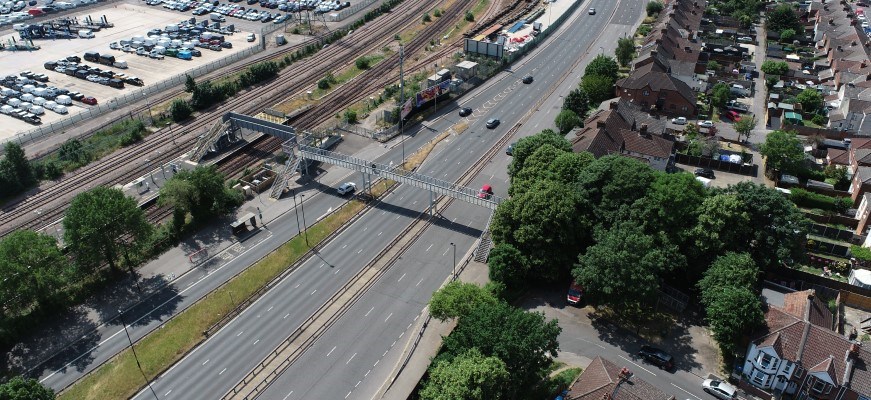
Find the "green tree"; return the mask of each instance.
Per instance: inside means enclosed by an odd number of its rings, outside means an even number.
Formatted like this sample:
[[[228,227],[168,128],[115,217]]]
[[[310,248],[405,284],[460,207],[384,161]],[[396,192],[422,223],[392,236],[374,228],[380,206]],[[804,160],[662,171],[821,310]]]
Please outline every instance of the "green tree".
[[[739,142],[743,136],[744,140],[749,140],[752,131],[755,127],[756,123],[756,119],[755,115],[750,118],[743,118],[737,122],[732,125],[738,134]]]
[[[488,266],[488,274],[491,281],[500,283],[507,289],[523,289],[527,283],[527,278],[529,274],[528,263],[525,256],[513,245],[506,243],[497,243],[490,252],[487,260]]]
[[[421,400],[453,400],[457,399],[476,400],[494,400],[504,398],[504,388],[510,384],[510,375],[504,362],[497,357],[492,356],[486,357],[476,348],[471,348],[450,360],[443,360],[436,362],[429,368],[427,377],[419,394]]]
[[[34,379],[26,379],[20,376],[15,376],[10,380],[0,385],[0,400],[54,400],[56,397],[53,390],[40,384],[38,380]]]
[[[354,124],[358,122],[357,117],[357,112],[351,109],[347,109],[344,114],[344,118],[345,122],[350,124]]]
[[[0,196],[8,196],[20,193],[35,182],[35,175],[32,167],[23,150],[17,143],[11,142],[7,142],[4,149],[5,157],[0,162]]]
[[[766,30],[773,32],[782,32],[787,29],[792,29],[797,32],[801,30],[801,26],[798,18],[791,4],[781,4],[771,11],[767,13],[767,19]]]
[[[715,61],[712,60],[707,63],[707,70],[715,71],[719,71],[722,67],[720,64]]]
[[[237,191],[226,187],[223,175],[213,166],[204,167],[199,166],[191,171],[183,170],[179,172],[164,186],[167,190],[161,190],[161,202],[182,209],[185,213],[189,212],[196,221],[206,221],[215,216],[222,215],[232,210],[242,202],[241,194]],[[176,180],[186,181],[189,183],[171,183]]]
[[[726,287],[753,288],[757,285],[760,273],[758,268],[749,253],[740,253],[729,252],[717,257],[704,274],[704,276],[697,284],[700,294],[702,304],[710,304],[714,303],[719,292]]]
[[[422,21],[425,23],[431,22],[431,18],[429,14],[430,13],[424,13],[423,18],[422,16]]]
[[[692,230],[691,236],[695,238],[697,248],[712,258],[719,254],[723,254],[726,250],[737,251],[746,251],[744,244],[751,233],[748,228],[750,221],[750,215],[746,210],[744,205],[734,194],[718,194],[704,200],[698,211],[698,218],[695,226]]]
[[[731,95],[730,89],[726,84],[722,83],[717,83],[712,89],[710,94],[711,98],[711,102],[715,107],[720,108],[724,107],[730,99]]]
[[[176,122],[180,122],[190,118],[193,112],[193,109],[187,101],[180,99],[176,99],[171,103],[170,110],[170,114],[172,119]]]
[[[481,304],[471,310],[469,315],[460,317],[454,331],[444,339],[441,352],[434,361],[451,360],[473,348],[477,348],[484,357],[496,357],[503,361],[512,378],[505,385],[507,398],[517,398],[516,394],[540,381],[546,375],[546,369],[552,362],[551,357],[555,357],[559,348],[558,337],[561,330],[556,320],[547,321],[542,313],[524,311],[503,302],[492,304]]]
[[[608,78],[612,82],[616,81],[618,76],[619,68],[616,61],[611,57],[601,54],[598,55],[586,66],[584,75],[596,75]]]
[[[617,47],[615,51],[615,55],[619,63],[623,66],[627,66],[631,63],[635,50],[635,45],[633,39],[625,37],[618,39]]]
[[[684,267],[685,260],[676,247],[670,244],[660,244],[651,236],[644,233],[638,226],[631,222],[624,222],[606,231],[602,229],[596,236],[596,244],[589,247],[585,253],[579,257],[573,273],[575,280],[585,288],[585,295],[602,304],[607,304],[624,311],[631,312],[648,309],[656,303],[662,275],[674,269],[680,269]]]
[[[614,81],[609,78],[597,75],[585,75],[582,79],[581,86],[588,95],[590,104],[598,107],[601,102],[615,97]]]
[[[580,251],[588,241],[588,235],[591,225],[586,216],[586,209],[575,191],[565,185],[550,181],[540,181],[524,192],[501,203],[494,214],[491,231],[495,243],[504,243],[512,245],[524,255],[522,260],[528,273],[527,278],[536,281],[552,282],[566,278],[576,254],[569,250]]]
[[[91,154],[84,146],[80,140],[76,139],[69,139],[61,145],[58,151],[58,158],[62,161],[69,163],[76,166],[84,165],[90,162],[92,158]]]
[[[784,29],[784,30],[780,32],[780,40],[783,42],[790,42],[795,37],[796,33],[795,29],[790,28],[788,29]]]
[[[508,167],[508,172],[509,176],[513,176],[523,169],[525,160],[540,147],[546,144],[550,144],[556,148],[565,152],[571,152],[571,143],[562,136],[549,129],[546,129],[537,134],[525,137],[518,140],[514,147],[512,159]]]
[[[794,131],[788,131],[776,130],[768,134],[765,141],[760,147],[760,153],[766,160],[766,167],[772,169],[776,170],[789,174],[794,174],[802,168],[805,158],[802,143]]]
[[[152,228],[145,219],[144,213],[132,198],[125,196],[121,190],[104,187],[98,187],[74,196],[63,220],[64,241],[75,257],[77,265],[85,271],[95,271],[104,261],[113,268],[117,268],[118,257],[122,255],[129,261],[129,251],[135,251],[151,233]]]
[[[765,60],[761,66],[761,70],[767,75],[776,75],[778,76],[787,74],[789,70],[789,65],[785,62],[781,61]]]
[[[796,99],[802,106],[802,111],[808,113],[812,113],[818,110],[822,106],[823,102],[823,97],[821,93],[815,89],[807,88],[797,95]]]
[[[646,8],[646,12],[648,16],[653,16],[659,14],[663,9],[663,5],[661,2],[657,1],[651,1],[647,3]]]
[[[586,118],[589,108],[589,99],[586,93],[582,88],[579,87],[572,90],[566,95],[562,108],[565,110],[572,110],[578,117],[582,119]]]
[[[471,312],[471,309],[482,303],[495,304],[498,300],[486,289],[479,286],[473,283],[466,283],[455,281],[449,283],[434,293],[429,303],[429,310],[432,316],[437,319],[443,321],[454,318],[458,318]]]
[[[574,187],[579,181],[579,179],[585,168],[593,162],[595,158],[591,153],[587,152],[576,153],[574,152],[567,152],[557,155],[549,165],[549,172],[548,177],[556,182]]]
[[[176,229],[180,229],[185,225],[187,215],[199,202],[199,191],[190,180],[173,177],[174,178],[168,180],[160,190],[160,195],[158,199],[159,206],[166,206],[168,205],[173,207],[173,224]]]
[[[185,92],[189,93],[193,93],[197,86],[196,82],[192,76],[186,74],[185,88]]]
[[[639,199],[645,196],[649,186],[654,179],[654,172],[649,166],[634,159],[617,155],[608,155],[600,158],[592,162],[583,172],[579,178],[578,193],[579,197],[589,203],[590,214],[595,216],[594,225],[600,225],[607,229],[623,215],[629,214],[628,208]]]
[[[26,312],[35,304],[51,299],[56,292],[69,282],[73,274],[68,261],[60,251],[55,238],[29,230],[17,230],[0,239],[0,273],[4,278],[0,284],[0,300],[9,314],[16,315]]]
[[[530,156],[525,159],[523,168],[513,177],[509,191],[509,196],[517,196],[529,189],[537,182],[554,179],[551,163],[558,157],[563,154],[568,154],[562,149],[558,149],[549,143],[545,143],[536,149]]]
[[[556,126],[560,133],[564,135],[570,131],[574,128],[582,125],[582,122],[578,115],[573,111],[564,109],[557,115],[554,122]]]
[[[357,69],[361,70],[365,70],[370,68],[370,59],[365,56],[361,56],[363,57],[359,57],[355,62],[355,65]]]
[[[707,317],[714,337],[724,354],[734,355],[741,351],[740,341],[743,336],[762,324],[764,320],[761,302],[759,296],[748,288],[730,286],[721,289],[716,293],[715,297],[709,304],[705,304]]]
[[[692,241],[693,237],[690,230],[686,226],[686,221],[695,221],[698,216],[699,208],[704,200],[706,195],[704,187],[697,181],[693,175],[686,173],[673,174],[657,173],[652,183],[644,196],[634,203],[630,210],[632,221],[642,228],[645,233],[652,235],[665,235],[668,242],[678,245],[685,250]]]
[[[474,15],[471,11],[466,11],[464,18],[466,22],[472,22],[475,20]]]

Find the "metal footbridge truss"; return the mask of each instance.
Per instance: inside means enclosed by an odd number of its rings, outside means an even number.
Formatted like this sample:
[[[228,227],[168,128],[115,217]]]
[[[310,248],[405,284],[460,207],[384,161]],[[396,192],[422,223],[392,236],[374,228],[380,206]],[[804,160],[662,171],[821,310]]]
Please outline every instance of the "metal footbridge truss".
[[[286,140],[297,137],[294,128],[268,121],[246,115],[229,112],[222,116],[221,120],[216,122],[206,133],[200,136],[191,154],[190,159],[195,162],[199,162],[209,151],[220,151],[225,145],[234,143],[241,139],[242,129],[258,132],[277,137],[283,140]]]
[[[362,173],[364,177],[364,182],[371,185],[372,177],[378,177],[395,181],[402,184],[430,191],[430,207],[431,213],[437,196],[446,196],[490,209],[494,211],[503,198],[493,195],[480,197],[480,191],[475,189],[458,185],[454,183],[414,172],[404,170],[397,167],[385,165],[315,147],[303,145],[298,145],[299,157],[303,159],[327,163]]]

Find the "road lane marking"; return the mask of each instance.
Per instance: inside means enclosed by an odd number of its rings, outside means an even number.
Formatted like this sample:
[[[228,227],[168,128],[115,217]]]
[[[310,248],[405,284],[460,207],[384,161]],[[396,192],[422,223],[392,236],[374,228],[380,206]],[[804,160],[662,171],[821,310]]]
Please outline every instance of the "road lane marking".
[[[577,338],[580,340],[599,347],[602,349],[605,349],[605,347],[597,343],[587,340],[583,338]]]
[[[356,385],[353,387],[357,388],[362,381],[360,381],[362,380],[358,381]]]
[[[656,376],[656,374],[637,363],[621,355],[620,356],[620,357],[636,366],[641,369],[649,373],[654,376]]]
[[[363,316],[368,316],[374,309],[374,305],[373,307]]]
[[[345,399],[347,399],[349,397],[352,392],[353,391],[350,391],[346,394]]]
[[[404,273],[398,280],[397,282],[399,282],[405,277],[407,273]]]
[[[241,331],[237,334],[237,338],[238,337],[245,331]]]
[[[228,368],[226,368],[222,369],[219,373],[219,375],[223,374],[227,369]]]
[[[673,383],[671,383],[671,385],[680,390],[699,400],[701,400],[702,399],[692,393]]]
[[[393,314],[394,313],[390,313],[384,321],[387,322],[387,321]]]
[[[287,400],[293,392],[292,390],[291,392],[286,395],[283,399],[283,400]]]
[[[316,288],[310,295],[310,296],[314,294],[316,294],[314,293],[318,290]]]
[[[321,268],[326,265],[325,264],[325,263],[323,263],[318,267]]]
[[[358,250],[357,254],[360,254],[362,252],[362,248]]]
[[[289,315],[289,313],[285,315],[283,319],[286,319]]]
[[[368,375],[371,371],[371,369],[367,371],[367,373],[363,376],[365,377],[369,376]]]
[[[443,254],[443,256],[446,255],[450,248],[448,248],[448,250],[447,248]]]
[[[205,366],[210,360],[211,359],[207,359],[206,361],[202,363],[202,366]]]
[[[167,397],[172,391],[173,390],[169,390],[169,391],[165,393],[164,397]]]
[[[428,251],[427,252],[432,248],[434,244],[432,244],[424,251]]]
[[[342,246],[342,250],[343,249],[347,247],[347,244],[346,244]]]
[[[357,354],[356,351],[349,359],[346,363],[347,366],[351,361]]]
[[[270,306],[268,310],[267,308],[267,312],[272,310],[274,307],[275,306]]]
[[[422,284],[423,278],[421,278],[421,280],[414,286],[419,286],[420,284],[421,282]]]
[[[252,344],[255,345],[258,343],[259,343],[260,339],[257,340]]]
[[[331,354],[336,348],[336,346],[334,346],[327,354],[326,356],[329,357]]]

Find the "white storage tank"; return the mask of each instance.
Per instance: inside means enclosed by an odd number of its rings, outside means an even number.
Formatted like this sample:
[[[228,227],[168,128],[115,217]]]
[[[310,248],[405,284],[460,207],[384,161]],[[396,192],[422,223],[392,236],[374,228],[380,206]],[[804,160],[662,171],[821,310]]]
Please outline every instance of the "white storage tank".
[[[19,97],[21,98],[20,99],[25,102],[31,102],[33,101],[35,97],[32,93],[28,92]]]
[[[67,105],[72,104],[72,99],[67,95],[60,95],[55,99],[56,103],[63,105]]]
[[[57,105],[52,109],[56,112],[60,114],[67,114],[68,112],[68,108],[62,105]]]
[[[31,85],[27,84],[29,85],[24,85],[22,88],[22,92],[26,93],[30,93],[35,89],[35,85]]]
[[[41,115],[45,114],[44,108],[43,107],[34,105],[28,110],[32,113],[36,115]]]
[[[41,97],[37,97],[33,99],[32,103],[35,105],[39,106],[43,106],[46,102],[45,98]]]

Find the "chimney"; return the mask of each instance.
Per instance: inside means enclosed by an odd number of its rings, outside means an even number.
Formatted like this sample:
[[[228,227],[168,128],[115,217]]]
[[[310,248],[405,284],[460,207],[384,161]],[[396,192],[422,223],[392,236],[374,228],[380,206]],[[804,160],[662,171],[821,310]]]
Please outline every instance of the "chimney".
[[[599,128],[605,128],[606,125],[605,122],[606,121],[598,120],[596,124],[596,127]]]
[[[692,15],[696,15],[697,13],[695,9],[694,9],[691,11]]]
[[[655,57],[657,54],[658,53],[657,50],[654,49],[653,51],[652,49],[650,53],[652,57]]]
[[[668,28],[665,28],[660,30],[660,33],[665,36],[666,35],[667,35],[668,30],[666,29]]]
[[[609,103],[609,109],[614,110],[616,110],[618,107],[618,103],[615,101],[613,101]]]
[[[829,25],[834,25],[834,23],[833,19],[829,19],[828,22]]]
[[[694,8],[700,8],[700,7],[697,1],[693,3]]]
[[[648,132],[648,127],[646,123],[642,123],[639,130],[639,135],[646,138],[650,138],[650,134]]]
[[[690,46],[685,46],[684,49],[686,53],[692,53],[692,50]]]

